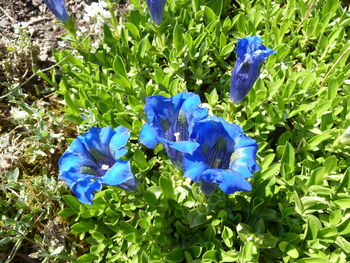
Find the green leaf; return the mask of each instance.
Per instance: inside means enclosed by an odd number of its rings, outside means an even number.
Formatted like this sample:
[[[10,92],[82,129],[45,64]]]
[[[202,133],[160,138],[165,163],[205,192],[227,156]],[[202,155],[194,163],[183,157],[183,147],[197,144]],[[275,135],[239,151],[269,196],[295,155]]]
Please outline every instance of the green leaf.
[[[216,262],[217,260],[217,251],[215,250],[210,250],[206,252],[205,252],[202,257],[202,260],[212,260],[209,262]]]
[[[254,260],[255,256],[257,253],[257,249],[253,242],[251,241],[249,241],[244,244],[244,245],[241,252],[241,257],[244,261],[251,262],[256,262],[256,260]]]
[[[222,260],[219,262],[237,262],[238,260],[239,253],[235,250],[233,250],[227,251],[227,252],[221,249],[220,250]]]
[[[113,81],[122,87],[126,88],[130,88],[130,83],[128,79],[124,76],[119,74],[115,74],[113,77]]]
[[[206,6],[204,8],[204,16],[205,20],[204,18],[206,24],[210,24],[209,23],[214,21],[217,18],[215,13],[214,12],[210,7]]]
[[[299,253],[295,246],[294,245],[287,242],[286,241],[282,241],[279,245],[279,249],[284,252],[288,255],[293,258],[297,258],[299,257]]]
[[[98,259],[98,256],[97,256],[93,254],[86,254],[81,256],[77,259],[77,261],[75,262],[80,263],[89,263],[93,262]]]
[[[200,225],[204,224],[207,220],[207,214],[201,212],[197,209],[195,209],[190,212],[189,211],[188,218],[190,225],[190,227],[193,228]]]
[[[226,245],[226,246],[231,247],[232,247],[233,243],[232,237],[233,239],[234,235],[234,234],[232,230],[226,226],[224,226],[224,228],[222,232],[221,236],[223,240]]]
[[[341,191],[342,190],[348,191],[350,188],[350,168],[348,168],[344,173],[341,181],[337,187],[335,193],[337,193]]]
[[[80,208],[82,205],[75,196],[69,195],[65,195],[62,197],[63,199],[68,205],[69,206],[78,213],[80,212]]]
[[[332,155],[328,157],[325,161],[324,166],[326,170],[326,173],[329,173],[336,170],[337,168],[337,163],[338,161],[336,156]]]
[[[125,22],[125,25],[128,29],[134,39],[138,40],[140,38],[140,34],[138,29],[137,26],[136,26],[132,23],[127,22],[126,24]]]
[[[317,257],[311,257],[313,258],[309,257],[311,258],[303,258],[296,261],[298,263],[329,263],[329,260],[323,258]]]
[[[121,57],[117,55],[114,60],[113,63],[113,68],[115,73],[120,75],[126,79],[128,79],[128,76],[126,70],[125,65],[122,58]]]
[[[340,234],[338,235],[349,235],[350,233],[350,217],[348,214],[346,217],[342,219],[342,221],[338,224],[336,225],[338,233]]]
[[[138,168],[140,168],[141,171],[144,171],[148,169],[148,163],[145,156],[143,152],[139,150],[136,150],[134,153],[133,158]]]
[[[322,229],[318,232],[318,236],[317,237],[321,239],[327,240],[328,242],[333,243],[338,235],[337,229],[334,227],[329,227]]]
[[[293,175],[295,159],[295,153],[294,149],[290,143],[288,141],[285,146],[283,154],[281,160],[281,173],[283,177],[287,180],[293,179]]]
[[[209,2],[209,5],[213,11],[214,11],[218,18],[219,17],[220,17],[222,12],[223,6],[223,2],[225,1],[221,1],[213,0]]]
[[[68,121],[75,124],[80,125],[83,121],[83,119],[74,115],[70,114],[64,114],[64,118]]]
[[[175,262],[182,262],[184,258],[184,251],[181,249],[178,249],[174,250],[165,255],[165,258],[168,260]]]
[[[176,23],[174,27],[173,34],[173,43],[175,48],[178,52],[182,50],[184,42],[184,40],[182,36],[182,31],[180,26]]]
[[[329,139],[333,137],[331,134],[323,133],[321,134],[319,134],[311,138],[308,143],[310,147],[310,149],[313,149],[324,141]]]
[[[74,234],[89,232],[89,231],[94,229],[96,225],[94,224],[96,223],[83,221],[81,222],[79,222],[73,225],[72,225],[71,229],[71,233]]]
[[[295,153],[294,149],[290,143],[288,141],[285,146],[284,152],[282,156],[281,161],[282,165],[284,163],[288,164],[292,171],[293,170],[294,170],[295,157]]]
[[[300,214],[301,215],[303,214],[304,208],[296,191],[294,191],[294,194],[293,194],[295,206],[296,212]]]
[[[206,93],[206,95],[208,102],[211,106],[215,106],[218,101],[219,97],[217,93],[216,89],[213,89],[209,96]]]
[[[144,193],[144,197],[146,201],[149,205],[156,205],[158,204],[158,200],[156,196],[153,192],[149,191],[145,191]]]
[[[322,225],[320,221],[317,217],[313,215],[309,215],[308,218],[307,223],[308,229],[307,227],[306,239],[311,240],[317,239],[316,238],[319,230],[322,229]]]
[[[194,0],[190,1],[192,2],[192,8],[194,12],[200,11],[199,10],[200,4],[200,0]]]
[[[95,231],[94,231],[91,233],[93,238],[98,242],[103,242],[101,241],[105,240],[105,237],[101,232]]]
[[[70,208],[66,208],[62,209],[61,211],[59,211],[58,215],[64,218],[67,218],[73,215],[76,215],[77,213],[78,212],[74,209]]]
[[[262,162],[260,166],[261,166],[261,170],[264,171],[265,171],[269,168],[275,157],[275,154],[270,154],[264,157]]]
[[[149,263],[150,262],[150,258],[149,257],[144,250],[143,250],[141,254],[141,258],[140,262],[143,263]]]
[[[174,199],[174,191],[172,183],[170,179],[170,178],[167,177],[162,175],[159,179],[159,185],[163,193],[164,197],[164,198],[169,199]]]
[[[348,197],[344,198],[341,198],[333,201],[335,204],[341,208],[346,209],[346,208],[350,208],[350,198]]]
[[[312,171],[312,172],[310,177],[308,181],[306,186],[309,187],[313,185],[322,185],[323,183],[324,177],[326,174],[326,169],[323,167],[319,167]]]

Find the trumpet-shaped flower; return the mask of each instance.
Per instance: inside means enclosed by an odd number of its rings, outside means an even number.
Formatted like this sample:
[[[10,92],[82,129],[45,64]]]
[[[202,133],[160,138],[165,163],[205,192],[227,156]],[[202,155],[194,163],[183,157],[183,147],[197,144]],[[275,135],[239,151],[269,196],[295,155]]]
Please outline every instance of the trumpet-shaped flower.
[[[241,103],[247,94],[253,86],[255,82],[259,76],[262,64],[267,57],[272,54],[277,52],[260,44],[263,42],[259,37],[255,36],[239,39],[238,41],[237,50],[236,48],[237,55],[237,59],[234,67],[231,74],[230,93],[230,97],[233,102],[237,104]]]
[[[167,0],[146,0],[146,1],[148,5],[151,17],[155,24],[158,25],[162,22],[163,16],[164,8],[166,1]]]
[[[90,128],[88,132],[77,137],[71,144],[59,160],[59,178],[64,180],[81,203],[91,204],[94,196],[94,192],[102,189],[102,184],[108,185],[117,186],[125,190],[135,190],[137,186],[137,182],[131,170],[129,161],[119,159],[126,154],[127,150],[125,146],[127,143],[130,135],[129,130],[121,126],[113,130],[111,127],[100,128],[96,127]]]
[[[44,0],[45,3],[51,11],[56,17],[59,20],[63,22],[67,22],[69,20],[69,16],[66,9],[65,5],[64,0]]]
[[[169,98],[159,95],[152,96],[147,98],[145,108],[144,110],[149,121],[142,127],[140,135],[140,142],[149,148],[152,148],[159,142],[163,143],[169,157],[175,166],[181,167],[184,153],[194,153],[192,152],[198,148],[199,144],[190,140],[190,136],[195,122],[205,118],[208,113],[206,108],[200,108],[200,99],[198,95],[188,92],[184,92]]]
[[[234,124],[230,124],[221,118],[213,116],[198,122],[194,125],[191,138],[200,145],[193,154],[185,154],[183,161],[184,175],[196,182],[201,182],[201,186],[204,193],[209,194],[218,187],[228,195],[237,191],[247,191],[251,190],[251,186],[246,179],[252,176],[253,173],[259,170],[256,160],[256,154],[258,147],[254,139],[246,136],[239,125]]]

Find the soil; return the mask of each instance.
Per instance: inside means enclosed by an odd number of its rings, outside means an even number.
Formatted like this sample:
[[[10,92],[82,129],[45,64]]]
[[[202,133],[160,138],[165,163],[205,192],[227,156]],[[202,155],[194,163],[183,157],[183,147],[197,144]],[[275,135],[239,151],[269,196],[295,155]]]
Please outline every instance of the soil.
[[[56,142],[55,154],[46,151],[47,157],[44,161],[39,159],[34,163],[30,164],[22,155],[24,149],[20,147],[25,136],[19,136],[18,132],[24,132],[23,127],[12,120],[11,109],[17,105],[10,102],[12,96],[7,96],[16,84],[24,83],[33,73],[31,68],[44,69],[56,63],[51,53],[53,48],[60,48],[61,35],[65,33],[64,28],[56,22],[56,18],[46,6],[42,0],[0,0],[0,144],[2,139],[7,138],[10,143],[14,142],[14,147],[8,147],[4,153],[0,148],[0,178],[6,170],[16,167],[25,170],[30,174],[41,174],[36,170],[46,168],[50,175],[57,179],[57,161],[67,144],[65,140]],[[63,115],[61,99],[53,93],[49,94],[43,92],[49,85],[42,79],[35,77],[22,86],[16,99],[30,104],[39,103],[49,112],[57,116]],[[60,245],[64,241],[60,240],[68,234],[67,224],[48,220],[31,227],[28,237],[32,239],[35,234],[42,236],[45,242],[49,244],[48,240],[58,240]],[[85,5],[98,0],[65,0],[68,12],[75,18],[78,26],[82,25],[85,12]],[[12,261],[16,263],[31,262],[40,262],[40,260],[27,256],[37,250],[37,246],[24,239],[20,248],[16,253]],[[76,137],[75,125],[64,128],[47,123],[55,134],[62,132],[64,138]],[[31,33],[26,35],[27,37],[23,39],[16,30],[16,25],[26,22]],[[49,230],[54,227],[56,235],[54,239]],[[0,263],[3,260],[0,254]]]
[[[63,27],[55,22],[55,17],[42,1],[44,0],[15,0],[11,1],[5,0],[0,0],[0,31],[2,35],[8,38],[13,37],[14,33],[13,25],[22,22],[27,22],[33,29],[33,33],[31,39],[33,44],[40,48],[40,53],[39,57],[40,61],[46,61],[50,56],[50,52],[52,48],[57,48],[58,44],[57,43],[64,31]],[[69,0],[65,2],[69,13],[73,15],[77,20],[79,24],[84,13],[84,6],[94,1],[91,0]]]
[[[60,48],[59,43],[61,39],[61,35],[65,33],[64,29],[60,24],[56,23],[56,18],[47,7],[42,0],[0,0],[0,138],[9,138],[13,140],[12,131],[16,130],[17,132],[22,130],[11,118],[11,111],[12,107],[16,107],[15,103],[10,103],[11,99],[21,100],[30,105],[39,101],[45,105],[44,108],[58,116],[62,114],[60,111],[63,106],[57,96],[52,96],[48,92],[52,91],[52,87],[42,79],[36,76],[29,79],[33,74],[32,68],[45,69],[55,63],[52,53],[52,48]],[[85,5],[94,2],[93,0],[66,0],[65,2],[69,13],[76,18],[78,26],[82,24],[82,18],[85,13]],[[16,26],[22,23],[27,23],[30,34],[25,34],[25,38],[16,30]],[[8,153],[10,161],[7,166],[2,168],[10,168],[16,164],[17,160],[13,151]],[[21,86],[16,96],[8,96],[14,89],[15,85],[26,83],[25,85]],[[53,160],[50,167],[56,167],[57,156],[48,156]],[[4,153],[0,150],[0,156],[3,157]]]
[[[0,0],[0,96],[7,92],[6,86],[15,82],[21,83],[32,74],[32,65],[41,70],[51,65],[55,62],[51,55],[52,48],[59,48],[60,36],[65,32],[63,27],[55,22],[56,18],[46,6],[42,0]],[[86,4],[90,4],[93,0],[66,0],[65,2],[69,13],[73,15],[77,20],[78,25],[82,23],[82,17],[84,14],[84,8]],[[15,28],[23,23],[27,23],[29,32],[27,35],[29,39],[22,40]],[[40,84],[40,80],[34,77],[31,82],[26,85],[28,89],[35,84]]]

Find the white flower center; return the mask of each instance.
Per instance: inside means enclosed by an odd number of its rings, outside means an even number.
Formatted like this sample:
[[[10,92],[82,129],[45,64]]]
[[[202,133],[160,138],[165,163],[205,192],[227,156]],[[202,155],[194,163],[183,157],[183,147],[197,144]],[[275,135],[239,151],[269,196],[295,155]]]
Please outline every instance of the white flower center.
[[[101,168],[101,169],[106,170],[110,169],[109,168],[109,165],[103,164]]]
[[[180,141],[180,134],[181,133],[178,132],[174,133],[174,134],[176,141]]]

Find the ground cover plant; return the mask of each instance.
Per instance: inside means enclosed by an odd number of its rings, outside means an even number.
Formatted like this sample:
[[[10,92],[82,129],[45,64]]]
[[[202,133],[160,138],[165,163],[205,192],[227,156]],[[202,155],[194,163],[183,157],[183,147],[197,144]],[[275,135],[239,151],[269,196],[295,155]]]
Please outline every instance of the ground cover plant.
[[[76,128],[79,137],[64,138],[70,146],[59,162],[59,172],[53,177],[43,176],[48,186],[43,197],[58,202],[60,211],[49,216],[48,209],[29,211],[37,202],[17,202],[26,199],[25,179],[19,179],[19,169],[7,171],[3,186],[5,195],[0,204],[5,210],[0,222],[5,230],[0,235],[0,243],[7,249],[15,244],[18,248],[23,240],[17,234],[28,235],[31,223],[26,218],[49,219],[58,229],[60,224],[69,227],[70,235],[60,228],[65,241],[46,247],[44,238],[37,234],[33,242],[41,245],[31,251],[32,257],[45,262],[348,262],[350,251],[349,141],[348,137],[350,77],[350,13],[337,1],[265,1],[167,0],[164,7],[153,10],[154,1],[131,0],[125,14],[118,18],[114,12],[115,1],[101,2],[96,11],[94,27],[88,32],[74,27],[73,21],[62,15],[67,32],[64,38],[71,46],[54,52],[59,67],[51,74],[39,73],[65,102],[60,118],[38,119],[44,123],[48,121]],[[241,57],[239,39],[261,37],[256,48],[250,48],[252,61],[266,49],[268,54],[256,65]],[[37,116],[28,104],[16,103],[31,116]],[[232,92],[232,88],[245,86],[244,94]],[[241,74],[254,82],[233,79]],[[20,211],[15,214],[10,207],[14,202]],[[117,180],[108,175],[114,167]],[[5,248],[1,253],[9,263]],[[53,140],[56,136],[50,136],[42,142]],[[46,189],[34,182],[34,188]],[[227,150],[229,145],[236,145],[235,149]],[[102,149],[94,153],[88,149]]]

